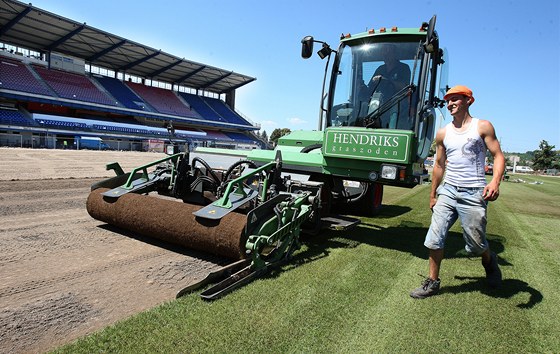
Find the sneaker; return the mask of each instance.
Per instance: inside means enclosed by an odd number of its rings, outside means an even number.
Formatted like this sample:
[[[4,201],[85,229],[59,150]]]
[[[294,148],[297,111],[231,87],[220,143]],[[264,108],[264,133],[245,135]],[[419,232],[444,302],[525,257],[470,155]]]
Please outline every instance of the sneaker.
[[[486,265],[484,263],[483,265],[485,269],[486,273],[486,277],[487,283],[490,288],[499,288],[502,284],[502,274],[497,262],[497,258],[496,254],[492,251],[491,256],[490,263]]]
[[[440,279],[434,280],[428,277],[422,282],[420,287],[413,290],[410,294],[411,297],[418,299],[423,299],[430,296],[435,295],[439,292],[440,286]]]

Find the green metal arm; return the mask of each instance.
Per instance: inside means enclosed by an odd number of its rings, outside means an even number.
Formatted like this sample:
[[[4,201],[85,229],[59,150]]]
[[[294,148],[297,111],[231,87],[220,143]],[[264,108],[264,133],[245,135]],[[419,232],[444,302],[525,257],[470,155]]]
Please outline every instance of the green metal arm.
[[[239,194],[245,196],[247,196],[243,188],[243,182],[251,177],[260,173],[264,171],[268,172],[269,171],[276,166],[276,162],[270,162],[256,169],[233,180],[229,182],[227,186],[223,196],[212,204],[219,207],[226,208],[232,208],[232,204],[230,200],[230,194]]]
[[[133,187],[134,176],[140,171],[142,171],[142,178],[147,181],[149,180],[149,175],[147,169],[153,166],[170,160],[173,161],[172,171],[172,175],[176,174],[175,173],[175,166],[177,161],[182,154],[182,153],[171,155],[166,157],[138,167],[134,168],[131,172],[128,178],[126,183],[121,187],[127,189],[132,189]]]

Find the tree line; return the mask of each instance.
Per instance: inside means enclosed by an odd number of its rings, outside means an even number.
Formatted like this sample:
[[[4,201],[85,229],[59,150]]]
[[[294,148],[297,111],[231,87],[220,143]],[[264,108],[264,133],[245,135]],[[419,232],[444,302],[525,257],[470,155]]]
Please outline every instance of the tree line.
[[[278,143],[278,139],[283,136],[288,134],[292,131],[288,128],[277,128],[272,131],[272,132],[269,138],[267,134],[267,133],[264,129],[261,134],[261,132],[256,132],[257,137],[261,138],[260,139],[265,141],[274,146]]]

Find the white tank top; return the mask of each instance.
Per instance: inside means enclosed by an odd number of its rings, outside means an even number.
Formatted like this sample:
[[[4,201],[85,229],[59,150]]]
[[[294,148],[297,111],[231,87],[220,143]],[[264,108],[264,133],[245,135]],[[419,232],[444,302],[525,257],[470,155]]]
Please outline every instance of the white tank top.
[[[484,141],[478,132],[478,125],[479,119],[472,118],[470,125],[466,131],[462,132],[457,132],[451,122],[447,124],[443,143],[446,150],[447,160],[446,171],[444,182],[460,187],[483,187],[486,185],[484,165],[485,167],[486,147]]]

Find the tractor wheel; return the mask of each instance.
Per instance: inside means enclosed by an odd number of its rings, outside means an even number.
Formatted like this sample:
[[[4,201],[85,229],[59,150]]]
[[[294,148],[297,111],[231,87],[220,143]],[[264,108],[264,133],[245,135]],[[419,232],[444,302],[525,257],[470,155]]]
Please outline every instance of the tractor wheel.
[[[357,202],[350,205],[350,210],[353,215],[370,217],[379,214],[382,206],[383,192],[383,184],[377,183],[368,183],[368,189],[365,196]]]

